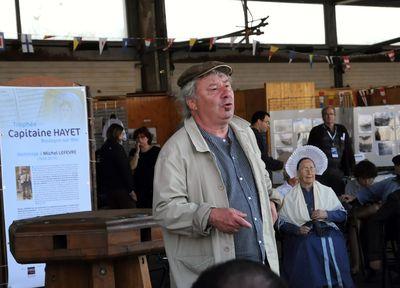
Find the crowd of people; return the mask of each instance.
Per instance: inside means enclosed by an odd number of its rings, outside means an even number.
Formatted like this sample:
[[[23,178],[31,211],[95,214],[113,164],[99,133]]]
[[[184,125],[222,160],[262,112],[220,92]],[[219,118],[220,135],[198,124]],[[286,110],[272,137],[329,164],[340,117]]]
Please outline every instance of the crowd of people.
[[[189,67],[177,80],[180,91],[177,97],[183,107],[184,119],[182,127],[160,148],[152,145],[152,135],[146,127],[137,128],[134,134],[135,144],[128,156],[120,144],[124,139],[124,127],[114,121],[106,130],[106,141],[99,151],[101,166],[99,174],[102,178],[108,208],[152,208],[154,218],[162,228],[165,249],[169,264],[171,287],[354,287],[352,276],[362,269],[379,274],[382,264],[383,229],[385,225],[399,225],[392,220],[397,216],[400,200],[400,155],[393,157],[395,176],[376,183],[377,167],[367,159],[356,164],[349,134],[343,125],[335,123],[335,109],[329,106],[322,109],[323,123],[311,129],[307,145],[297,148],[285,163],[269,157],[267,139],[270,115],[264,111],[256,111],[250,123],[234,115],[234,97],[230,66],[222,62],[210,61]],[[273,189],[270,172],[284,169],[285,183]],[[281,242],[279,252],[276,238]],[[361,258],[366,259],[364,267]]]

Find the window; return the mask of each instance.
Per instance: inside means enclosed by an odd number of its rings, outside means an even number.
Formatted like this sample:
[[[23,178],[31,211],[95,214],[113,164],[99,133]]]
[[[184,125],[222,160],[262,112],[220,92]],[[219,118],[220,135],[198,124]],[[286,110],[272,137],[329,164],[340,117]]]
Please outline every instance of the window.
[[[374,7],[346,6],[336,6],[336,16],[338,39],[338,43],[343,45],[348,44],[362,44],[367,45],[385,41],[399,37],[400,17],[400,8]]]
[[[91,0],[20,0],[20,6],[22,33],[31,34],[33,39],[42,39],[46,35],[51,35],[58,36],[52,39],[63,39],[70,40],[76,36],[80,36],[87,40],[98,40],[99,37],[105,37],[109,40],[119,41],[127,35],[124,0],[105,0],[101,1]]]
[[[3,32],[6,39],[17,39],[17,28],[16,21],[15,4],[15,0],[1,0],[0,3],[0,11],[2,11],[0,18],[0,32]]]
[[[172,38],[176,38],[176,41],[185,41],[191,38],[204,38],[208,37],[219,36],[240,30],[244,28],[244,15],[241,1],[235,0],[166,0],[166,10],[168,37]],[[251,13],[248,20],[250,21],[270,16],[267,22],[270,24],[260,29],[265,33],[262,35],[252,37],[262,43],[325,44],[325,39],[323,6],[312,4],[299,4],[277,3],[254,1],[248,1],[248,7]],[[229,42],[231,39],[224,39],[220,42]],[[260,22],[254,21],[253,27]]]

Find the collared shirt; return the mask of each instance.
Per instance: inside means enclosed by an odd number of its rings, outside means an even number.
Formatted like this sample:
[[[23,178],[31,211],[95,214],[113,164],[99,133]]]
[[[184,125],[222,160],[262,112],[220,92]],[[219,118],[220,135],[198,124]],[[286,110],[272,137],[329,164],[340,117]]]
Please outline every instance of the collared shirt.
[[[234,233],[235,252],[236,258],[247,259],[260,262],[265,260],[265,252],[263,240],[262,219],[258,194],[253,175],[249,162],[233,131],[229,127],[227,139],[223,139],[208,133],[201,129],[200,130],[210,149],[213,154],[225,185],[228,197],[230,207],[247,214],[246,220],[252,224],[252,228],[241,228],[238,233]]]
[[[395,177],[391,177],[376,183],[359,191],[357,195],[357,198],[360,203],[364,205],[365,203],[370,202],[382,201],[385,202],[388,196],[393,192],[400,189],[400,182],[399,175]]]
[[[292,186],[286,181],[284,181],[284,183],[276,188],[276,189],[280,194],[282,197],[283,199],[287,193],[294,187]]]

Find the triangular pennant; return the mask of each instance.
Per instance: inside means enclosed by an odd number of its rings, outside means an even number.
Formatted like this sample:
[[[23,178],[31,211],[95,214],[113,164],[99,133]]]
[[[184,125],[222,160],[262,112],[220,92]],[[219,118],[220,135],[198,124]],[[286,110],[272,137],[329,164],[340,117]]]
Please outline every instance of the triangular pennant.
[[[198,40],[195,38],[190,38],[189,43],[189,49],[190,51],[196,42]]]
[[[332,65],[333,63],[333,56],[325,56],[326,60],[329,65]]]
[[[107,38],[99,38],[99,54],[102,55],[103,51],[104,48],[107,41]]]
[[[289,52],[289,64],[292,63],[292,62],[296,56],[296,52],[292,50],[290,51]]]
[[[232,36],[231,38],[230,36],[230,45],[232,48],[237,37],[236,36]]]
[[[387,104],[387,102],[386,91],[384,87],[380,87],[379,89],[379,93],[382,98],[382,102],[383,104]]]
[[[210,37],[209,44],[209,50],[211,51],[215,43],[216,39],[216,37],[212,37],[211,39]]]
[[[31,35],[29,34],[21,34],[21,41],[22,49],[23,53],[34,53],[34,49],[32,44]]]
[[[43,38],[43,40],[51,39],[52,38],[57,37],[54,35],[45,35]]]
[[[257,40],[253,40],[252,49],[252,55],[254,56],[256,53],[257,46],[259,42]]]
[[[278,51],[279,49],[279,47],[271,45],[270,47],[268,61],[271,61],[272,55]]]
[[[176,38],[168,38],[167,46],[164,48],[163,47],[163,51],[166,51],[172,46],[175,39]]]
[[[129,38],[123,38],[122,41],[122,46],[123,48],[127,48],[129,45]]]
[[[147,47],[148,49],[151,45],[153,41],[154,40],[150,38],[146,38],[144,41],[146,49]]]
[[[389,57],[390,61],[394,62],[395,60],[395,52],[396,51],[392,50],[388,52],[387,55]]]
[[[313,54],[309,54],[309,60],[310,68],[313,68],[313,61],[314,55]]]
[[[345,66],[345,70],[347,70],[351,69],[350,62],[350,57],[348,56],[343,56],[343,61]]]
[[[4,33],[2,32],[0,32],[0,51],[6,50],[5,49],[5,44]]]
[[[82,37],[74,37],[73,40],[73,51],[75,51],[80,44],[82,40]]]

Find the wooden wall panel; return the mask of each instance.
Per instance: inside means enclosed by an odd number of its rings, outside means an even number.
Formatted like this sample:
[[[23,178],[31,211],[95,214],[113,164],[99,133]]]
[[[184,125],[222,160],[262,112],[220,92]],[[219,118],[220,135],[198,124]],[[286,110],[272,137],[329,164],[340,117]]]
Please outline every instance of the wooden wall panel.
[[[142,126],[151,127],[155,127],[157,132],[157,139],[159,144],[163,145],[176,130],[179,125],[181,119],[176,105],[175,98],[167,96],[152,96],[148,97],[137,97],[127,98],[128,128],[138,128]]]

